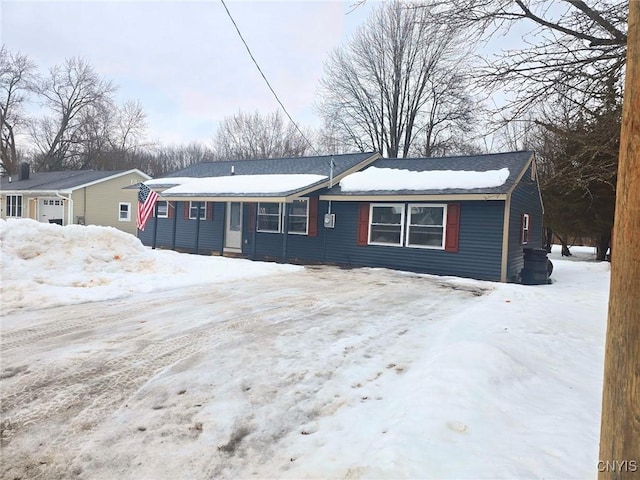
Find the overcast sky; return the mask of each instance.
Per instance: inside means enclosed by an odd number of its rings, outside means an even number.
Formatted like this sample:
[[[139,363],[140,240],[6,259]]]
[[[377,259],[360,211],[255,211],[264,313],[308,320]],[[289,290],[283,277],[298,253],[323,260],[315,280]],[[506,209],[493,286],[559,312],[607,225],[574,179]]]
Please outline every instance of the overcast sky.
[[[150,138],[167,145],[194,141],[210,142],[219,121],[239,111],[275,112],[278,105],[251,60],[219,0],[185,2],[181,1],[1,1],[1,42],[12,51],[27,55],[37,64],[41,73],[72,56],[79,56],[88,60],[98,73],[119,86],[118,97],[121,101],[139,100],[147,114]],[[264,73],[295,120],[305,126],[317,127],[321,124],[314,108],[315,95],[325,59],[331,50],[344,43],[381,0],[369,0],[350,14],[353,1],[311,1],[293,0],[277,2],[227,0],[228,7]]]

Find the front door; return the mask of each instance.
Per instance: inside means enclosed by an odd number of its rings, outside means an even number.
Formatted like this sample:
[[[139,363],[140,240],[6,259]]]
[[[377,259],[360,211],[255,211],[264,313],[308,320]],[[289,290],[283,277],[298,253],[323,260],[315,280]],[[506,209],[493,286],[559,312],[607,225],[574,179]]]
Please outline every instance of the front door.
[[[225,243],[224,247],[226,251],[237,252],[241,252],[242,246],[242,202],[228,202],[227,205],[226,220]]]

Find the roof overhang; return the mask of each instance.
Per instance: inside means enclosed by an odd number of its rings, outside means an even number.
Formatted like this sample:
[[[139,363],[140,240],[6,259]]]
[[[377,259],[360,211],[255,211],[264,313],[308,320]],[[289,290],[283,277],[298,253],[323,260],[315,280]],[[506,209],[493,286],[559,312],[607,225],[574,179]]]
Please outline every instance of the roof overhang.
[[[402,195],[391,193],[385,194],[372,195],[368,194],[356,195],[320,195],[320,200],[333,201],[355,201],[360,202],[391,201],[463,201],[467,200],[474,201],[505,200],[507,199],[508,194],[400,194]]]
[[[68,195],[72,193],[72,189],[56,190],[5,190],[3,189],[1,193],[4,195],[30,195],[39,196],[46,195],[55,196],[59,194],[63,194]]]

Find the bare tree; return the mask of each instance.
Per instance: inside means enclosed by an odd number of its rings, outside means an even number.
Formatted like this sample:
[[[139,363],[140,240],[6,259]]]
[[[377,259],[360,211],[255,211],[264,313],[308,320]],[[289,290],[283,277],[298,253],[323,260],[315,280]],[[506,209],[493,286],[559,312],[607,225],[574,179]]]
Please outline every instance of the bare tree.
[[[569,99],[585,108],[591,108],[593,101],[597,106],[609,95],[612,78],[621,97],[626,56],[628,0],[442,0],[435,6],[440,18],[445,18],[450,28],[461,29],[486,41],[517,26],[531,25],[531,30],[523,39],[527,46],[504,50],[501,54],[489,58],[480,79],[487,85],[505,90],[510,93],[509,109],[512,117],[519,117],[547,100]]]
[[[58,170],[78,166],[79,162],[78,158],[82,141],[82,131],[88,118],[95,118],[101,115],[101,110],[112,108],[113,104],[112,96],[116,89],[111,82],[100,78],[90,64],[85,60],[74,57],[50,69],[49,74],[35,89],[42,99],[43,105],[51,111],[52,115],[40,119],[32,125],[32,133],[36,144],[41,152],[39,162],[41,168],[48,170]]]
[[[34,78],[36,65],[24,55],[11,53],[4,45],[0,49],[0,125],[1,129],[0,148],[0,171],[4,173],[16,173],[18,163],[18,151],[16,143],[16,129],[25,126],[25,117],[23,109],[23,105],[26,100],[30,85]]]
[[[223,120],[216,133],[214,140],[214,150],[217,157],[221,159],[235,159],[239,160],[261,158],[296,157],[304,156],[311,148],[306,139],[309,135],[303,136],[292,124],[286,125],[281,114],[277,111],[271,114],[249,113],[240,112]]]
[[[346,45],[332,52],[326,64],[320,92],[321,98],[320,111],[327,122],[335,126],[352,146],[361,150],[376,150],[390,157],[406,156],[412,152],[422,151],[429,154],[447,152],[447,144],[452,137],[465,134],[472,124],[471,120],[475,106],[469,93],[468,68],[462,43],[454,30],[445,28],[433,19],[432,12],[425,8],[415,8],[396,1],[379,7]]]

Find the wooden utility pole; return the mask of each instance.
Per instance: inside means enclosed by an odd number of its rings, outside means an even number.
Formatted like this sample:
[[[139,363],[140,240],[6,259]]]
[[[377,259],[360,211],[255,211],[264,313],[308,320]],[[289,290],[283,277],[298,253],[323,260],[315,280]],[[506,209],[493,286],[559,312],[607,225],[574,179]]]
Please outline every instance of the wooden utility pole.
[[[640,0],[630,0],[629,7],[627,64],[619,160],[612,256],[610,293],[606,342],[600,446],[600,460],[597,466],[599,480],[610,479],[620,480],[629,478],[640,479]]]

